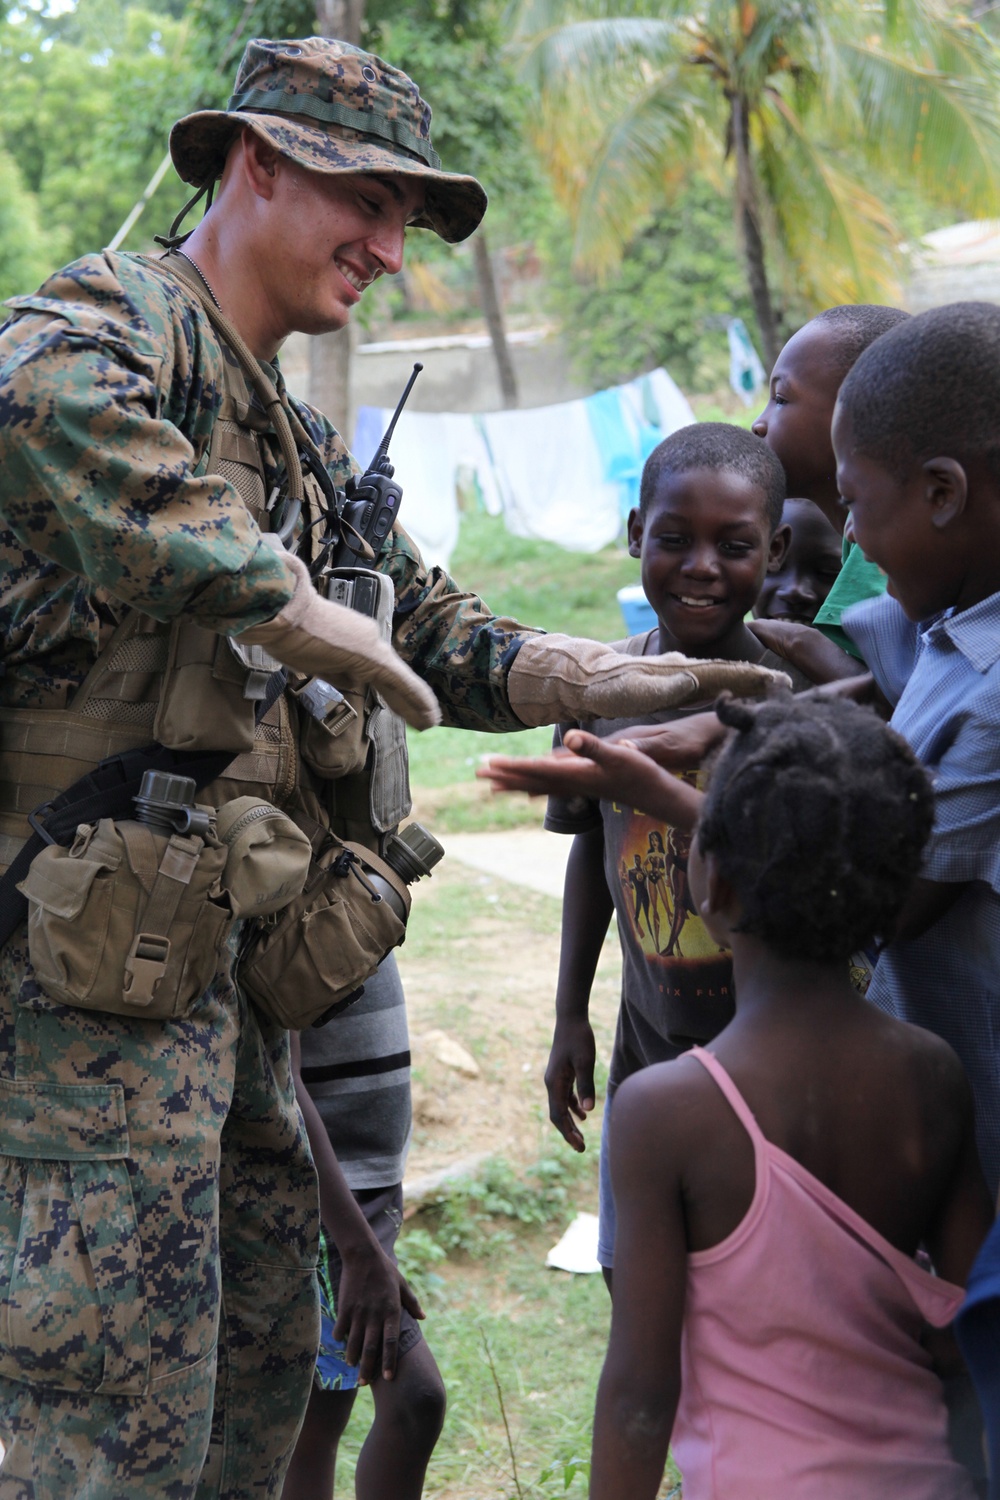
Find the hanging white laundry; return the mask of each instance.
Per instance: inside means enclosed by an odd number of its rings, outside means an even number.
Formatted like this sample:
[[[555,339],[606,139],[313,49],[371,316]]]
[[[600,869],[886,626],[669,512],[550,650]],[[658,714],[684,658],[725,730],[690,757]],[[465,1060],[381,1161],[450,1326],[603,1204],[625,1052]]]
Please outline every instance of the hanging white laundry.
[[[403,492],[400,514],[401,524],[416,542],[426,562],[447,567],[458,536],[459,515],[455,483],[461,468],[474,472],[487,509],[495,515],[501,508],[486,444],[474,418],[469,414],[402,412],[390,445],[390,458]],[[362,407],[358,413],[353,450],[361,463],[368,463],[392,415],[392,410]]]
[[[460,469],[474,473],[485,509],[491,514],[503,513],[506,526],[515,535],[552,541],[569,550],[593,552],[614,541],[621,534],[620,483],[605,478],[606,456],[599,451],[584,399],[539,408],[477,414],[403,412],[395,429],[390,456],[403,491],[401,522],[419,546],[426,560],[446,567],[457,539],[459,520],[456,483]],[[695,420],[689,405],[667,373],[660,368],[607,393],[614,396],[634,448],[633,463],[641,470],[651,430],[655,440]],[[353,450],[361,463],[368,462],[392,415],[391,410],[362,407],[358,413]]]
[[[601,461],[583,400],[544,407],[485,414],[481,419],[486,434],[503,505],[505,525],[515,535],[552,541],[572,551],[595,552],[615,540],[621,528],[617,485],[604,481]]]

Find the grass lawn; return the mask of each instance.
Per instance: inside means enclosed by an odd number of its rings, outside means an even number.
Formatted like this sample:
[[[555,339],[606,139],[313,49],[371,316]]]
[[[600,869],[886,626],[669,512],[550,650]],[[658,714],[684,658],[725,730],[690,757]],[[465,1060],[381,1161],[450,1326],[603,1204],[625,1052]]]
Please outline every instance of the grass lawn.
[[[463,589],[479,592],[494,612],[546,630],[606,640],[620,639],[626,632],[615,594],[620,587],[639,582],[639,565],[622,547],[609,547],[596,554],[571,553],[550,543],[512,538],[500,519],[479,512],[463,515],[458,545],[451,559],[450,572]],[[541,820],[541,808],[523,799],[490,798],[474,782],[475,765],[486,753],[543,754],[551,744],[551,730],[537,729],[501,736],[445,728],[408,736],[411,777],[420,811],[441,833],[512,827]],[[422,794],[455,787],[457,783],[473,783],[472,796],[463,792],[454,799],[426,797]]]
[[[544,1228],[485,1212],[483,1203],[462,1199],[450,1209],[450,1234],[459,1239],[467,1232],[477,1249],[476,1256],[459,1250],[427,1269],[428,1246],[441,1232],[441,1214],[423,1213],[403,1228],[400,1257],[421,1293],[428,1316],[425,1331],[443,1374],[449,1402],[445,1428],[429,1470],[425,1494],[445,1500],[531,1500],[566,1495],[575,1500],[586,1495],[593,1403],[607,1339],[610,1304],[601,1276],[574,1276],[545,1268],[543,1257],[571,1215],[568,1206],[556,1224]],[[351,1495],[357,1446],[370,1417],[370,1393],[362,1392],[342,1452],[337,1488],[340,1495]],[[585,1180],[578,1180],[569,1195],[572,1204],[596,1210],[596,1155]],[[502,1202],[510,1174],[500,1163],[498,1181],[482,1183],[486,1204]],[[660,1495],[680,1497],[679,1476],[669,1464]],[[513,1206],[530,1219],[530,1204],[515,1193]],[[544,1186],[537,1194],[537,1215],[546,1217]]]

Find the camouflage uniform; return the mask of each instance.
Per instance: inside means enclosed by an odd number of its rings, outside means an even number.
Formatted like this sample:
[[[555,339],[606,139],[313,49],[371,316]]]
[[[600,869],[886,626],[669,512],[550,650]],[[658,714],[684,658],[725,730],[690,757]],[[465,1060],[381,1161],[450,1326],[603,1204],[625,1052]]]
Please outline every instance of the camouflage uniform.
[[[0,1474],[1,1497],[245,1497],[277,1494],[310,1387],[318,1326],[314,1273],[317,1215],[314,1173],[289,1078],[286,1036],[246,1005],[229,971],[218,974],[196,1011],[182,1022],[146,1022],[68,1009],[45,996],[33,979],[22,929],[0,953],[0,1280],[0,1432],[9,1450]],[[129,607],[162,622],[186,612],[219,632],[271,618],[289,597],[287,579],[232,486],[203,470],[223,387],[223,351],[202,308],[185,287],[142,260],[108,253],[84,258],[52,277],[36,295],[14,299],[12,318],[0,333],[0,616],[6,671],[0,682],[0,708],[64,709]],[[506,701],[506,673],[525,633],[458,588],[441,568],[427,569],[406,535],[397,530],[382,563],[395,584],[394,645],[437,692],[448,724],[498,731],[522,727]],[[340,484],[352,460],[328,421],[299,404],[296,409]],[[316,804],[306,769],[300,764],[284,805]],[[0,864],[10,861],[15,842],[0,802]],[[280,462],[263,434],[268,481],[279,479]]]

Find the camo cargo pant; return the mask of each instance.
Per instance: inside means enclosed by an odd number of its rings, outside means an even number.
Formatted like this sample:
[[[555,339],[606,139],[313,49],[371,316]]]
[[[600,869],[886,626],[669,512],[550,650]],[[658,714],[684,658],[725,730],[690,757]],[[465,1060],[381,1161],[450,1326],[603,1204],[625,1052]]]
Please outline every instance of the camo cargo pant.
[[[192,1016],[180,1023],[140,1022],[70,1009],[44,997],[32,977],[23,930],[0,953],[0,1435],[8,1451],[0,1469],[0,1500],[258,1500],[278,1494],[308,1397],[319,1335],[315,1267],[318,1218],[315,1177],[290,1078],[286,1034],[248,1010],[227,976],[218,977]]]

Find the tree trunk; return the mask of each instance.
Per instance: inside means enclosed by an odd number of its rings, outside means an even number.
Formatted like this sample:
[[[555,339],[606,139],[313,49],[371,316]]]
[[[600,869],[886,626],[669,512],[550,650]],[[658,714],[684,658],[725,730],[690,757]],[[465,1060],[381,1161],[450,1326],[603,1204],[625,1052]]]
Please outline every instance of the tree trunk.
[[[344,328],[312,337],[309,344],[309,402],[330,418],[349,445],[353,415],[351,399],[351,365],[357,336],[353,325],[349,322]],[[364,15],[364,0],[316,0],[316,27],[318,35],[342,39],[359,46]]]
[[[732,101],[732,138],[735,152],[737,187],[737,217],[750,293],[764,350],[764,362],[769,376],[782,345],[768,282],[763,241],[761,234],[755,176],[750,153],[749,126],[749,108],[745,98],[737,94]]]
[[[472,243],[481,304],[490,335],[497,367],[502,401],[505,409],[518,406],[517,384],[504,324],[503,314],[485,232],[480,227],[472,237]]]
[[[318,35],[345,40],[355,46],[360,46],[365,6],[365,0],[316,0],[316,22]]]

